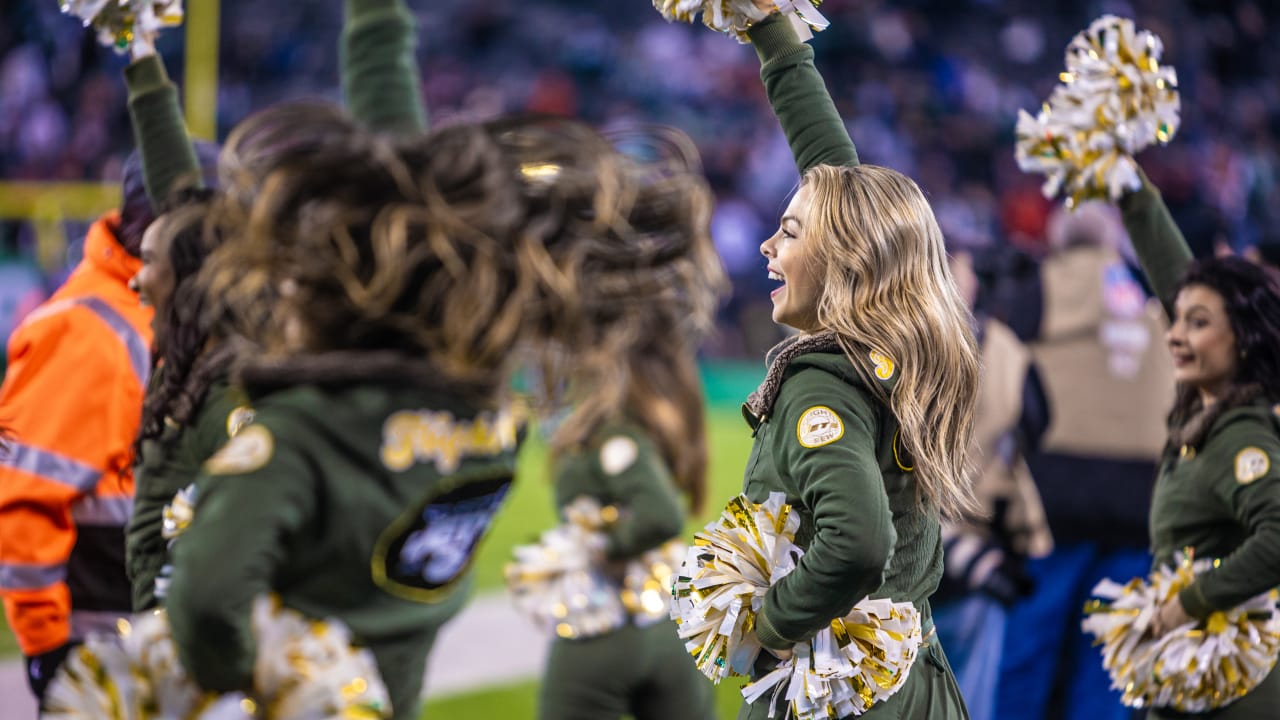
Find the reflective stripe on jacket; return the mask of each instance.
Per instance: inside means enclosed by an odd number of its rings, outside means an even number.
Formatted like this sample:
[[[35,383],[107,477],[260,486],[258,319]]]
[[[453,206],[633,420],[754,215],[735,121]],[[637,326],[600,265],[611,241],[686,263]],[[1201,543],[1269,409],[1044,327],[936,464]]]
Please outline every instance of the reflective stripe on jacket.
[[[114,618],[129,611],[129,588],[124,565],[123,530],[133,506],[132,446],[139,428],[142,403],[150,368],[151,312],[126,285],[141,263],[125,251],[112,232],[119,219],[113,212],[96,221],[87,235],[83,260],[51,299],[31,313],[13,333],[8,344],[8,370],[0,390],[0,419],[11,432],[12,441],[0,457],[0,588],[8,620],[25,655],[44,653],[87,631],[114,624]]]

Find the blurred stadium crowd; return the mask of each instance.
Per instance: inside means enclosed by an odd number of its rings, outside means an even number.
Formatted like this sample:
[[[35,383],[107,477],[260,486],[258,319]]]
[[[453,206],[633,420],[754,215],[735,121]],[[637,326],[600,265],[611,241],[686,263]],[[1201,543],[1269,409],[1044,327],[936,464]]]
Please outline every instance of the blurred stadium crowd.
[[[927,193],[950,244],[974,251],[983,292],[978,305],[1000,318],[1009,315],[1019,282],[1034,273],[1053,206],[1039,195],[1039,178],[1020,173],[1013,162],[1013,128],[1018,108],[1036,109],[1052,88],[1068,39],[1104,11],[1130,16],[1165,40],[1165,59],[1178,69],[1183,103],[1183,127],[1173,144],[1142,159],[1197,253],[1280,245],[1280,44],[1271,41],[1280,29],[1280,4],[1258,0],[828,0],[821,6],[833,25],[814,42],[818,58],[864,161],[891,166],[916,179]],[[664,23],[645,1],[604,3],[589,0],[436,0],[417,4],[425,96],[436,124],[521,110],[575,115],[604,127],[640,121],[673,125],[693,135],[719,199],[714,235],[736,288],[711,356],[756,357],[776,339],[759,248],[796,178],[790,154],[755,79],[758,65],[750,50],[702,29]],[[63,16],[51,0],[6,0],[0,31],[0,177],[7,181],[83,180],[113,182],[132,143],[119,71],[124,62]],[[313,0],[273,3],[221,0],[218,119],[220,135],[253,110],[290,97],[337,97],[336,39],[341,25],[341,3]],[[36,266],[36,232],[24,221],[0,221],[0,337],[53,286],[75,261],[76,248]],[[181,82],[182,32],[164,34],[159,46]],[[74,227],[64,235],[74,241],[84,234]]]

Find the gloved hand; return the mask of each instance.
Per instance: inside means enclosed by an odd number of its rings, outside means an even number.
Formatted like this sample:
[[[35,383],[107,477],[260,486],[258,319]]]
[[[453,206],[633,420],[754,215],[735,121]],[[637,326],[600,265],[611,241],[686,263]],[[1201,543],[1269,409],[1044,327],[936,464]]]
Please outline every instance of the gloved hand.
[[[1009,606],[1034,593],[1035,582],[1026,572],[1021,558],[1005,553],[1001,561],[979,584],[976,589],[998,601],[1005,606]]]
[[[48,686],[54,677],[70,651],[81,643],[73,641],[55,649],[35,656],[26,657],[26,663],[27,677],[30,688],[39,703],[43,706],[44,696]]]

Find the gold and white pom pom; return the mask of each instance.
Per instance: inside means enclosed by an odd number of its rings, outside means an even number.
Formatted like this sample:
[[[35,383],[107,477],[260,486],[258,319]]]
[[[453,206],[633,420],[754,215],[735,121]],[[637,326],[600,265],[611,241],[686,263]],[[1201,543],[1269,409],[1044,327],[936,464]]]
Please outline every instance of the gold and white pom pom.
[[[1095,20],[1087,30],[1074,37],[1066,51],[1066,70],[1060,76],[1061,82],[1035,117],[1021,110],[1017,125],[1016,158],[1021,170],[1047,175],[1042,191],[1049,198],[1065,193],[1069,207],[1093,197],[1116,201],[1126,192],[1140,188],[1141,182],[1133,156],[1148,146],[1170,142],[1180,125],[1180,101],[1175,70],[1160,64],[1163,47],[1158,37],[1147,31],[1138,31],[1131,20],[1108,15]]]
[[[1269,674],[1280,654],[1280,615],[1276,611],[1277,593],[1271,590],[1227,611],[1214,613],[1202,623],[1189,623],[1154,639],[1149,633],[1151,624],[1161,606],[1193,582],[1196,575],[1215,566],[1215,561],[1193,561],[1184,555],[1176,569],[1163,568],[1152,573],[1149,579],[1136,578],[1124,585],[1105,579],[1094,588],[1093,594],[1103,600],[1089,602],[1082,626],[1101,646],[1103,664],[1112,678],[1112,688],[1122,690],[1122,703],[1134,708],[1165,707],[1184,712],[1197,713],[1223,707],[1243,697]]]
[[[621,592],[623,606],[638,626],[644,627],[670,618],[668,610],[672,585],[676,570],[685,558],[688,547],[682,540],[674,539],[657,548],[644,553],[640,558],[627,564]]]
[[[741,43],[748,43],[747,29],[753,24],[767,17],[769,13],[759,9],[753,0],[653,0],[654,7],[669,21],[692,23],[700,13],[703,23],[711,29],[734,36]],[[816,9],[822,0],[774,0],[774,5],[796,28],[802,39],[807,40],[812,36],[812,32],[824,30],[829,26],[829,21]]]
[[[194,720],[244,720],[266,716],[267,707],[273,720],[306,720],[323,716],[374,720],[392,715],[389,699],[370,650],[353,648],[349,632],[339,621],[315,621],[280,606],[277,600],[263,597],[255,601],[252,622],[259,653],[255,663],[253,699],[236,692],[219,696],[199,690],[179,663],[166,614],[162,610],[137,615],[130,621],[120,621],[117,635],[94,635],[70,654],[47,691],[47,710],[41,717],[74,720],[109,717],[118,720],[147,720],[151,718],[190,718]]]
[[[121,53],[125,53],[137,39],[150,37],[163,28],[180,25],[183,19],[182,0],[62,0],[60,5],[62,13],[78,17],[86,27],[93,27],[98,33],[99,42]]]
[[[863,714],[875,704],[888,699],[904,685],[923,641],[921,619],[913,603],[881,599],[862,599],[846,617],[836,620],[810,640],[795,646],[792,657],[758,680],[743,688],[742,693],[749,704],[766,697],[770,703],[780,694],[786,701],[789,716],[802,720],[830,720]]]
[[[196,502],[197,490],[195,485],[191,484],[177,492],[172,501],[163,508],[161,534],[163,538],[170,541],[176,538],[187,529],[194,517],[194,510]]]
[[[390,717],[393,711],[371,650],[353,647],[349,630],[337,620],[317,621],[281,606],[275,598],[258,598],[253,609],[253,624],[259,650],[254,669],[255,695],[270,707],[273,719],[302,720],[315,717],[370,719]]]
[[[755,622],[766,592],[771,585],[794,569],[802,552],[793,542],[800,523],[781,493],[772,493],[764,503],[757,504],[742,496],[733,498],[719,517],[698,533],[674,579],[670,614],[679,627],[679,632],[700,671],[715,683],[727,677],[748,675],[761,650],[755,631]]]
[[[578,639],[598,636],[616,630],[626,622],[626,612],[617,588],[599,567],[606,540],[601,528],[617,519],[617,510],[611,506],[602,508],[593,498],[579,497],[564,509],[565,523],[542,533],[538,543],[514,547],[514,560],[505,567],[504,575],[515,606],[538,626],[567,639]]]

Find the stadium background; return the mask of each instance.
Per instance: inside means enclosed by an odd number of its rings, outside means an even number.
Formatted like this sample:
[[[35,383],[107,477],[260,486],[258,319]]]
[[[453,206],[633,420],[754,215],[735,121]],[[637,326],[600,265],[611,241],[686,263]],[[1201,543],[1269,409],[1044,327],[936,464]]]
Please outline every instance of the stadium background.
[[[1198,253],[1280,239],[1280,42],[1280,4],[1271,0],[828,0],[822,7],[834,25],[814,42],[819,62],[864,160],[892,166],[916,178],[929,196],[950,244],[978,252],[985,310],[1002,316],[1013,288],[1034,270],[1051,205],[1038,195],[1039,179],[1019,174],[1012,161],[1013,124],[1018,108],[1036,109],[1056,80],[1067,40],[1103,11],[1130,16],[1164,38],[1166,60],[1179,69],[1184,125],[1173,145],[1142,158]],[[434,125],[524,110],[573,114],[604,127],[635,121],[658,122],[686,129],[698,144],[719,202],[713,231],[735,286],[716,337],[704,348],[712,443],[713,499],[737,492],[750,441],[736,406],[763,373],[762,352],[781,336],[768,318],[768,283],[756,246],[770,230],[796,178],[789,154],[761,93],[752,51],[702,29],[664,24],[645,0],[488,0],[411,0],[422,28],[423,90]],[[132,145],[120,72],[126,63],[57,11],[57,0],[5,0],[0,18],[0,338],[62,279],[78,258],[82,233],[92,219],[117,202],[120,163]],[[341,25],[341,1],[187,0],[185,26],[162,35],[159,47],[182,90],[188,127],[196,138],[218,140],[247,113],[283,99],[318,96],[337,100],[337,42]],[[500,590],[500,567],[512,547],[553,522],[541,448],[535,444],[523,458],[523,478],[478,561],[478,594]],[[531,717],[536,684],[527,682],[434,701],[426,709],[435,718]],[[723,716],[732,718],[737,696],[732,684],[721,689]],[[0,631],[0,654],[17,657],[10,634]]]

